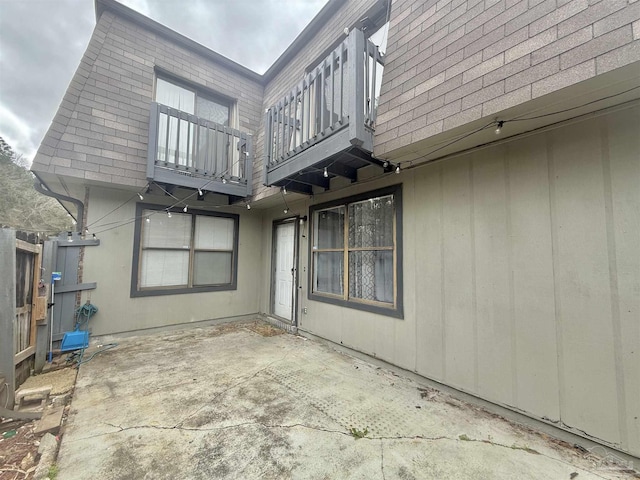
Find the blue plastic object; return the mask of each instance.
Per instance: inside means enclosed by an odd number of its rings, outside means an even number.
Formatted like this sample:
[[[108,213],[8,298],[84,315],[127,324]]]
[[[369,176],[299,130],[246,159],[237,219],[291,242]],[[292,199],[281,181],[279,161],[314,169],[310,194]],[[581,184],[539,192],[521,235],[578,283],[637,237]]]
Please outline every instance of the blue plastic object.
[[[88,347],[89,343],[89,332],[85,331],[75,330],[77,331],[68,332],[64,333],[60,351],[64,352],[73,350],[84,349]]]
[[[98,308],[91,304],[88,301],[76,310],[76,322],[74,331],[70,332],[65,332],[63,338],[61,346],[61,352],[83,349],[87,348],[89,344],[89,331],[79,329],[83,326],[86,326],[89,320],[98,310]]]

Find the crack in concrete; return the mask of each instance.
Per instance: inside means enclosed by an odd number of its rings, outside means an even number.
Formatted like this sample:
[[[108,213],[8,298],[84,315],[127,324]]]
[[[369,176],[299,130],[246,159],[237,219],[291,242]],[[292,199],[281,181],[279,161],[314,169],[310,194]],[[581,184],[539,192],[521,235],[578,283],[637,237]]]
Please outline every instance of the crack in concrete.
[[[345,436],[352,437],[350,433],[344,431],[328,429],[299,423],[283,425],[279,424],[268,424],[260,422],[245,422],[236,424],[218,427],[207,427],[209,428],[195,427],[169,426],[153,425],[137,425],[125,427],[118,425],[107,423],[102,424],[118,429],[117,432],[108,432],[91,437],[84,438],[92,438],[130,430],[143,429],[170,430],[178,430],[196,432],[219,431],[248,426],[257,426],[267,428],[302,428],[330,433],[339,434]]]
[[[236,428],[255,426],[269,429],[276,428],[283,428],[288,429],[297,428],[301,428],[350,437],[354,437],[350,432],[330,429],[300,423],[288,424],[284,425],[280,424],[268,424],[260,422],[244,422],[236,424],[219,427],[211,427],[207,428],[195,427],[184,427],[177,425],[171,426],[149,425],[141,425],[125,427],[118,425],[107,423],[102,424],[118,429],[117,432],[108,432],[90,437],[86,437],[78,440],[84,440],[88,439],[125,431],[141,429],[170,430],[179,430],[193,432],[200,432],[221,431]],[[560,458],[553,457],[526,447],[511,446],[488,440],[474,439],[463,440],[446,436],[437,436],[431,437],[419,435],[415,436],[394,436],[362,437],[362,440],[379,440],[381,449],[381,470],[383,480],[386,480],[384,469],[384,440],[413,440],[436,441],[445,440],[457,442],[481,443],[513,450],[520,450],[526,453],[540,455],[554,461],[562,463],[574,468],[578,471],[584,471],[603,479],[607,478],[594,471],[577,466]]]
[[[255,372],[255,373],[220,392],[211,399],[211,403],[216,400],[223,395],[235,388],[248,382],[256,377],[261,373],[269,368],[273,365],[286,359],[290,352],[287,352],[283,357],[268,364],[264,367]],[[176,424],[173,428],[181,427],[183,423],[196,415],[203,410],[208,407],[208,404],[205,404]]]

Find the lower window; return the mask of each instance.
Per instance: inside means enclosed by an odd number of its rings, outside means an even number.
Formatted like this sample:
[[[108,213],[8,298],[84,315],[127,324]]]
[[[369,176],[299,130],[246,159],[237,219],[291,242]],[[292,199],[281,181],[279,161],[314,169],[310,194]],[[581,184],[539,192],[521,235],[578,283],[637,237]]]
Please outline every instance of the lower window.
[[[192,211],[185,213],[153,205],[137,204],[131,296],[159,295],[236,289],[238,215],[215,212]]]
[[[401,190],[400,185],[365,194],[311,207],[312,230],[310,278],[311,282],[310,298],[317,300],[398,317],[402,317],[400,264],[402,256],[401,247]]]

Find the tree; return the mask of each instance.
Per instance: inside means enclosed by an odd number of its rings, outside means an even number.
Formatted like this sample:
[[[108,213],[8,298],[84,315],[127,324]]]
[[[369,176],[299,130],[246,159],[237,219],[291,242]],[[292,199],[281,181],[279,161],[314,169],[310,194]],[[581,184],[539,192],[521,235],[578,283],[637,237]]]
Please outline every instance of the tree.
[[[71,219],[63,208],[54,198],[48,197],[36,191],[33,186],[35,176],[25,167],[28,163],[21,154],[16,154],[12,147],[0,136],[0,227],[6,226],[21,230],[40,232],[55,233],[71,229]]]

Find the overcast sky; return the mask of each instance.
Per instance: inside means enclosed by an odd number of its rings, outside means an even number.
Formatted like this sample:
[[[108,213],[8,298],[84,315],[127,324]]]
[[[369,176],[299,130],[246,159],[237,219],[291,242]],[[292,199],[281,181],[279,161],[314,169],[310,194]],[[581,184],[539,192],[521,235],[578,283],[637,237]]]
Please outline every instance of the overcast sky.
[[[0,0],[0,134],[15,150],[31,161],[50,123],[85,50],[95,25],[94,0]],[[327,0],[119,0],[124,4],[184,35],[260,73],[264,72],[320,10]]]

